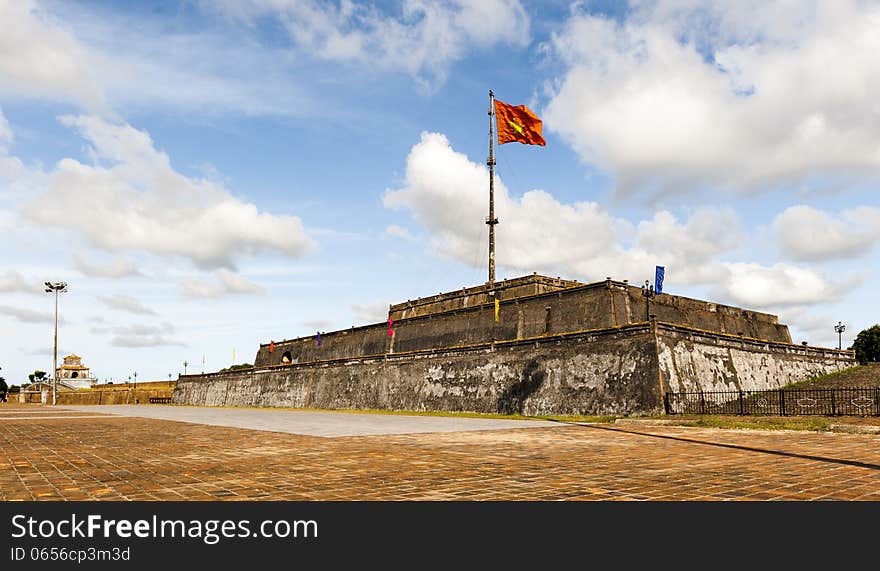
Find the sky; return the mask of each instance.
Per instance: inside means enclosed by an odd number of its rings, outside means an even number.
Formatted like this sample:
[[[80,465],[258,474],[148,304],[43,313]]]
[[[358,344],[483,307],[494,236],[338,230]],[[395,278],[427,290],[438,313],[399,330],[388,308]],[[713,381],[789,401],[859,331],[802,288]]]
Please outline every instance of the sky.
[[[611,278],[642,284],[665,266],[664,291],[777,314],[791,329],[793,342],[836,347],[835,324],[845,323],[844,348],[860,330],[877,323],[880,261],[880,3],[871,1],[716,0],[548,1],[457,0],[437,1],[198,0],[122,2],[106,0],[0,0],[0,336],[0,376],[18,385],[35,369],[52,370],[54,299],[43,283],[67,281],[69,291],[59,295],[59,356],[79,354],[100,381],[161,380],[189,373],[252,362],[259,344],[382,321],[390,304],[487,281],[488,91],[511,105],[525,104],[542,119],[546,147],[509,143],[495,148],[498,279],[537,273],[589,282]]]

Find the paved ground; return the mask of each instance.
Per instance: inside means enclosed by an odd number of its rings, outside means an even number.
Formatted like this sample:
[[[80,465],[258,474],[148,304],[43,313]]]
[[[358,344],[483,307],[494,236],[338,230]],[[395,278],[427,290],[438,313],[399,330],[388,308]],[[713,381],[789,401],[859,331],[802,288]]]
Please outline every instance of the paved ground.
[[[880,500],[880,437],[872,435],[771,431],[742,431],[663,426],[565,425],[546,427],[356,436],[322,437],[155,419],[98,414],[98,407],[59,411],[46,406],[0,406],[0,500],[249,500],[720,500],[725,499],[764,500]],[[143,407],[143,415],[155,407]]]
[[[104,413],[118,415],[188,422],[211,425],[326,437],[448,432],[555,426],[550,422],[448,417],[417,416],[258,409],[173,406],[104,405],[90,406],[66,406],[58,408],[83,414]]]

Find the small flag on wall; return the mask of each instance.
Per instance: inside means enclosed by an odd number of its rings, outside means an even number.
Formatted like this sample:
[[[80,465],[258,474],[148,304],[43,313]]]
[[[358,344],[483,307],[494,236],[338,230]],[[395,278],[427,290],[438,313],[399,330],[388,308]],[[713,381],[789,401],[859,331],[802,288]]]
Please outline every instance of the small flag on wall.
[[[656,266],[655,277],[655,294],[662,294],[663,283],[665,275],[665,267],[661,266]]]
[[[270,340],[269,348],[269,352],[272,353],[274,350],[274,341],[272,340]]]
[[[494,301],[494,318],[497,323],[499,320],[500,301],[496,298]]]
[[[321,338],[321,334],[319,330],[317,333],[317,346],[320,347],[322,343]]]
[[[393,330],[393,321],[389,316],[388,321],[388,337],[392,337],[394,333]]]

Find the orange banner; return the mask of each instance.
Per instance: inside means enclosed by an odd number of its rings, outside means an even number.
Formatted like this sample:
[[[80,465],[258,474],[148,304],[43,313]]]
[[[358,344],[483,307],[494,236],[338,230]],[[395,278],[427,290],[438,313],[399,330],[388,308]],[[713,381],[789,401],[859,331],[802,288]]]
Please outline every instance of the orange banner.
[[[526,144],[545,146],[546,142],[542,136],[542,120],[524,105],[513,106],[495,99],[494,104],[499,145],[510,142],[518,142]]]

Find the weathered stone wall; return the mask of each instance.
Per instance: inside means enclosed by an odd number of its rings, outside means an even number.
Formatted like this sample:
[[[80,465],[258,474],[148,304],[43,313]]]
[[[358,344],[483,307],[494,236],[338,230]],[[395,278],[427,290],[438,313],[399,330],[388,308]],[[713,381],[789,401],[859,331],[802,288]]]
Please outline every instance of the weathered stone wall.
[[[151,397],[173,397],[176,381],[160,381],[146,383],[111,385],[97,385],[102,388],[87,389],[74,391],[70,390],[59,390],[57,397],[57,405],[96,405],[119,404],[148,404]],[[19,402],[26,403],[42,403],[41,393],[21,393],[23,397]],[[51,391],[48,391],[45,403],[52,403]]]
[[[369,409],[462,411],[568,415],[641,414],[661,412],[663,392],[773,388],[855,365],[852,352],[764,341],[662,323],[629,325],[590,331],[544,335],[527,339],[485,343],[449,349],[399,352],[354,359],[334,359],[284,366],[256,367],[250,370],[180,377],[174,395],[174,403],[216,406],[273,406],[342,409]]]
[[[321,334],[321,346],[317,346],[317,337],[313,336],[275,343],[275,350],[270,354],[268,344],[261,345],[253,363],[258,367],[281,364],[286,353],[294,363],[343,358],[355,358],[392,352],[413,351],[479,344],[493,340],[514,340],[544,335],[614,327],[647,321],[645,303],[639,288],[617,282],[607,281],[552,292],[500,301],[499,321],[495,322],[493,302],[467,308],[396,320],[393,339],[387,335],[387,323],[382,323]],[[679,324],[701,329],[774,341],[791,342],[787,326],[778,324],[776,316],[682,297],[663,294],[654,298],[651,304],[651,313],[656,315],[658,321]]]
[[[172,397],[175,383],[171,382],[164,388],[121,390],[98,390],[59,392],[58,397],[58,404],[77,405],[137,404],[148,404],[151,397]]]
[[[670,392],[756,390],[781,387],[796,382],[851,367],[855,365],[853,352],[788,344],[774,343],[723,335],[712,334],[674,326],[659,327],[658,340],[658,360],[663,390]]]
[[[497,281],[491,286],[487,283],[453,292],[449,292],[391,305],[389,309],[389,317],[396,321],[400,319],[447,311],[463,309],[490,303],[494,303],[495,299],[504,300],[556,291],[563,289],[584,285],[580,282],[535,275]]]
[[[486,344],[455,350],[429,351],[391,354],[379,357],[253,369],[249,371],[180,377],[174,397],[175,403],[221,406],[275,406],[341,409],[370,409],[463,411],[540,414],[609,414],[624,411],[658,410],[662,399],[657,383],[656,350],[653,334],[648,324],[588,333],[550,336],[539,339]]]
[[[659,322],[677,324],[713,332],[724,333],[777,342],[790,343],[791,337],[787,326],[779,324],[775,315],[678,296],[665,294],[653,297],[650,304],[650,313],[654,315]],[[646,304],[640,288],[630,286],[625,289],[624,300],[619,294],[615,295],[615,301],[622,304],[630,313],[626,318],[625,323],[646,321]]]

